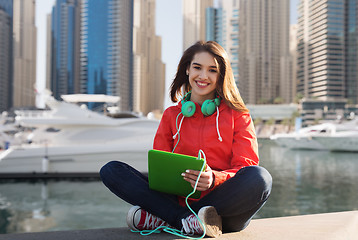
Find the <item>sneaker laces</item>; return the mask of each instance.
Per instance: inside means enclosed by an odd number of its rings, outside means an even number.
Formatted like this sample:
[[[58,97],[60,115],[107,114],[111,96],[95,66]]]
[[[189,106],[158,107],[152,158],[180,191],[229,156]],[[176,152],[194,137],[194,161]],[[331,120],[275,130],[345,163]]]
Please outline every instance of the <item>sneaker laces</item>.
[[[182,219],[182,227],[183,225],[182,232],[183,232],[189,235],[200,234],[198,235],[203,234],[203,230],[199,222],[197,217],[193,214],[192,214],[187,217],[188,218]]]
[[[146,213],[145,220],[143,225],[143,229],[150,230],[156,229],[158,227],[162,226],[166,224],[166,222],[161,219],[160,218],[153,215],[145,211]]]

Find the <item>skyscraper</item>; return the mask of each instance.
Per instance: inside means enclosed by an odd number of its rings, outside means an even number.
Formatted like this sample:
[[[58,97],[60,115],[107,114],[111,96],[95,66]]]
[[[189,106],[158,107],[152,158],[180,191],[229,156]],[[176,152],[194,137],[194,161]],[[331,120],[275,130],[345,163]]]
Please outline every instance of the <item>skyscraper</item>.
[[[134,53],[133,67],[134,111],[146,114],[154,110],[162,110],[164,105],[165,67],[161,59],[161,38],[155,35],[155,0],[134,0],[133,28],[133,55]]]
[[[0,63],[0,113],[10,108],[11,98],[10,84],[11,82],[11,59],[12,61],[11,52],[11,24],[11,16],[0,6]]]
[[[81,7],[81,52],[80,56],[81,60],[81,75],[80,79],[81,83],[81,93],[98,94],[106,94],[120,97],[120,104],[121,110],[133,110],[133,104],[132,65],[132,44],[133,22],[133,0],[110,0],[106,1],[98,0],[83,0]]]
[[[209,7],[213,7],[213,0],[183,0],[183,51],[189,47],[199,40],[206,40],[206,9]]]
[[[297,93],[297,29],[298,25],[297,24],[294,24],[290,25],[290,44],[289,42],[290,50],[290,54],[291,62],[290,67],[291,65],[290,74],[290,78],[293,80],[289,82],[288,87],[287,94],[289,94],[289,96],[287,96],[287,99],[292,99],[293,101],[291,102],[297,102],[299,99]]]
[[[61,94],[68,94],[79,93],[79,57],[80,21],[80,0],[56,0],[55,4],[52,10],[51,31],[51,50],[50,73],[50,87],[55,98],[60,99]]]
[[[357,27],[358,23],[358,4],[356,0],[347,0],[345,6],[346,12],[345,17],[346,27],[345,25],[346,33],[345,32],[346,40],[346,45],[345,49],[346,57],[345,61],[346,67],[346,73],[345,71],[346,79],[346,97],[349,103],[358,104],[358,74],[357,70],[358,66],[358,31]]]
[[[239,41],[240,45],[239,50],[239,89],[242,96],[246,103],[254,104],[261,103],[269,103],[274,102],[277,98],[281,98],[285,102],[291,102],[293,99],[285,99],[285,92],[290,88],[286,87],[291,78],[289,74],[290,64],[289,41],[289,1],[285,0],[240,0],[239,21]]]
[[[13,1],[11,0],[0,0],[0,8],[4,11],[11,17],[13,16]]]
[[[299,5],[298,26],[298,48],[298,64],[297,78],[298,82],[297,89],[305,98],[312,98],[320,100],[338,100],[347,99],[351,103],[358,104],[357,46],[357,0],[319,0],[315,1],[301,0]]]
[[[161,39],[155,35],[155,0],[135,0],[137,15],[133,15],[133,0],[57,0],[50,21],[52,34],[47,38],[51,49],[51,55],[47,56],[51,65],[51,70],[46,75],[50,79],[54,95],[59,99],[62,94],[80,93],[89,94],[106,94],[120,97],[119,108],[123,111],[136,111],[146,113],[155,109],[163,109],[165,69],[161,59]],[[88,107],[92,109],[99,104],[89,102]],[[135,27],[133,21],[137,22]],[[135,57],[136,62],[132,63]]]
[[[13,107],[35,106],[35,92],[34,85],[36,81],[36,41],[35,12],[35,0],[0,0],[0,9],[1,15],[0,26],[1,30],[0,43],[0,93],[0,111],[7,110]]]
[[[209,40],[215,41],[221,45],[222,46],[224,46],[224,43],[223,34],[225,26],[223,26],[223,11],[222,7],[217,8],[215,7],[208,7],[206,10],[206,23],[205,27],[206,35],[205,40],[207,41],[211,41]]]
[[[239,50],[239,0],[223,0],[219,2],[219,6],[214,8],[215,7],[207,8],[206,11],[206,40],[212,40],[217,42],[225,49],[228,54],[235,79],[238,85],[239,73],[239,60],[238,58]]]
[[[35,23],[35,0],[13,0],[13,67],[13,80],[12,84],[13,94],[13,107],[35,106],[36,92],[35,94],[36,72],[36,45],[37,33]]]

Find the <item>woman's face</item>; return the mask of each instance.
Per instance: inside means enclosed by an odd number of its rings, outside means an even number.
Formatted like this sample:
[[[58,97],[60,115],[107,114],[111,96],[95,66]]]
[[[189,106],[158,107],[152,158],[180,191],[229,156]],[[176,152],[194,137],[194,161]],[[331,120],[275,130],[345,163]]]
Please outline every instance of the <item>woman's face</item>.
[[[194,55],[193,59],[188,69],[187,68],[187,73],[189,77],[189,83],[192,87],[191,100],[200,104],[201,105],[205,100],[210,99],[214,99],[216,86],[219,74],[218,64],[214,57],[208,52],[201,52]]]

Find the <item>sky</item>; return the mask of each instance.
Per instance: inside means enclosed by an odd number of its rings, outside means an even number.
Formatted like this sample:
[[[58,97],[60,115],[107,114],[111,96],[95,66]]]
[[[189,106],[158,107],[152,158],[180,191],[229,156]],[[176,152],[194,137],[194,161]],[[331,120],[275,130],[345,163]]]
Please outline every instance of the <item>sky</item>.
[[[168,90],[172,80],[175,76],[177,64],[178,64],[183,51],[182,47],[183,43],[182,38],[182,0],[156,0],[156,34],[162,37],[162,60],[166,65],[166,89]],[[47,14],[51,13],[55,0],[36,0],[36,20],[35,18],[38,33],[37,38],[37,86],[37,90],[40,91],[45,88],[46,68],[46,18]],[[291,7],[290,11],[291,15],[290,24],[296,23],[297,15],[296,11],[298,2],[299,0],[291,0]],[[165,108],[171,105],[171,103],[168,95],[168,91],[166,91],[164,106]],[[41,99],[38,99],[38,106],[43,108],[43,103]]]

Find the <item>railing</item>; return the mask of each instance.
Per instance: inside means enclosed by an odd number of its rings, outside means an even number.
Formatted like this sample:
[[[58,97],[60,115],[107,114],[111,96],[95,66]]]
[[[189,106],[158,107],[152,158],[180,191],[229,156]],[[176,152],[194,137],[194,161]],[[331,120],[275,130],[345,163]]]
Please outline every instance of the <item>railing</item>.
[[[30,110],[28,111],[15,111],[15,113],[17,117],[32,118],[36,118],[51,117],[52,115],[52,111],[48,111],[34,110]]]

